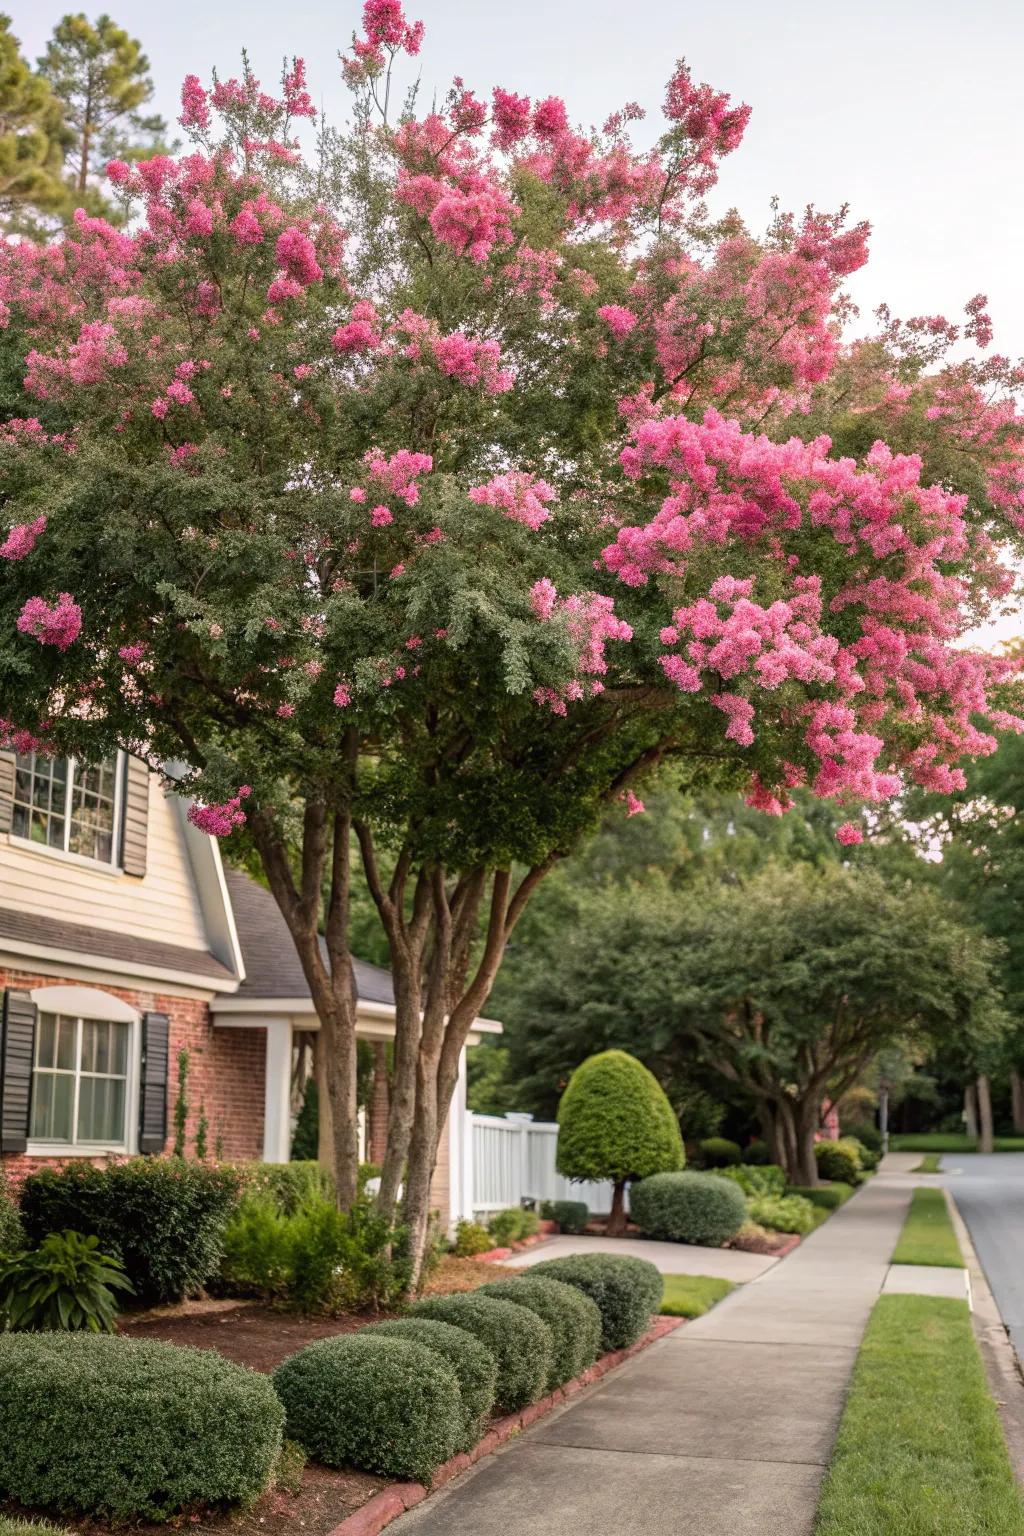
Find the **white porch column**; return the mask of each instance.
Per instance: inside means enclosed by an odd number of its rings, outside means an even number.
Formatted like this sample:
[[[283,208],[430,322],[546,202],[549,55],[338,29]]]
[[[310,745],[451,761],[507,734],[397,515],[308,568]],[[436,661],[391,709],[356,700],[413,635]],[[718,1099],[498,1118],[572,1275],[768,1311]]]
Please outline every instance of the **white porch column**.
[[[266,1027],[265,1083],[263,1161],[277,1163],[288,1162],[290,1154],[291,1107],[290,1100],[292,1057],[292,1025],[290,1019],[268,1019]]]
[[[450,1220],[452,1227],[460,1220],[471,1220],[473,1213],[473,1164],[472,1119],[467,1107],[467,1053],[464,1045],[459,1056],[459,1072],[449,1111],[450,1207]]]

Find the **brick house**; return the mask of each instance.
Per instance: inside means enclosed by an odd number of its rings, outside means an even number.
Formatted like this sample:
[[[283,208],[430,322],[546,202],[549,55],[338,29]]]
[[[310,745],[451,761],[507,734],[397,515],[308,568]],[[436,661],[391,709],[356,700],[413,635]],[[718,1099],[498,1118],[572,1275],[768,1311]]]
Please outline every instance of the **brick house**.
[[[11,1178],[49,1162],[168,1151],[179,1051],[188,1050],[188,1142],[192,1148],[201,1111],[208,1122],[208,1145],[227,1160],[288,1160],[293,1120],[318,1024],[294,947],[272,896],[244,873],[224,868],[217,842],[190,824],[185,800],[166,793],[140,760],[126,755],[89,769],[72,760],[0,752],[0,1154]],[[436,1208],[449,1225],[460,1215],[468,1148],[464,1066],[442,1142],[434,1189]],[[379,1067],[395,1025],[390,973],[358,963],[358,1035],[373,1044]],[[385,1075],[379,1070],[364,1139],[367,1152],[380,1151]],[[469,1042],[501,1027],[481,1018]]]

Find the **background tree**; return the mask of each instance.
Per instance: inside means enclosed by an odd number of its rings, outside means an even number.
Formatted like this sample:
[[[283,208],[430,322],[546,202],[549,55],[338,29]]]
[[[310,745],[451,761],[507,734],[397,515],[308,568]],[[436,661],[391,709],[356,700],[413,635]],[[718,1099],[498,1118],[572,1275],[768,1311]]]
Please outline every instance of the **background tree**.
[[[7,233],[32,227],[36,216],[52,214],[60,209],[66,196],[62,176],[65,153],[70,141],[61,105],[42,76],[34,73],[21,54],[19,42],[11,33],[11,18],[0,14],[0,218]]]
[[[140,111],[152,98],[154,91],[149,62],[137,40],[104,13],[91,23],[84,13],[66,14],[58,23],[37,68],[62,106],[67,129],[73,134],[73,193],[80,203],[85,198],[92,177],[99,175],[110,160],[132,161],[162,150],[168,126],[161,116]]]
[[[614,1187],[608,1235],[621,1235],[626,1225],[624,1193],[628,1182],[656,1173],[681,1170],[685,1161],[679,1126],[667,1097],[655,1078],[638,1060],[621,1051],[606,1051],[584,1060],[571,1076],[558,1108],[557,1170],[570,1179],[589,1181],[612,1180]]]

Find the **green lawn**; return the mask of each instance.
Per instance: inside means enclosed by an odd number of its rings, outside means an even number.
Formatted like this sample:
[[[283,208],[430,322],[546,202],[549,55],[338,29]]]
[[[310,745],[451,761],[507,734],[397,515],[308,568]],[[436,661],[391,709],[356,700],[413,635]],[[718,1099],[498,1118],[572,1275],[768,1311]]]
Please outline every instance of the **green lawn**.
[[[989,1393],[966,1302],[944,1298],[893,1295],[880,1298],[873,1311],[855,1367],[851,1387],[819,1507],[814,1536],[1024,1536],[1024,1501],[1014,1482],[994,1403]]]
[[[703,1315],[734,1288],[734,1284],[729,1280],[706,1276],[666,1275],[664,1279],[664,1291],[660,1312],[664,1315],[695,1318]]]
[[[890,1150],[906,1152],[968,1153],[976,1152],[977,1147],[976,1138],[956,1133],[910,1133],[902,1135],[891,1135],[890,1140]],[[997,1152],[1024,1152],[1024,1137],[995,1137],[993,1149]]]
[[[922,1157],[921,1162],[914,1168],[913,1172],[917,1173],[934,1174],[940,1172],[940,1163],[942,1154],[937,1152],[926,1152]]]
[[[938,1266],[962,1266],[963,1259],[949,1213],[943,1189],[919,1188],[914,1191],[911,1205],[892,1259],[892,1263]]]

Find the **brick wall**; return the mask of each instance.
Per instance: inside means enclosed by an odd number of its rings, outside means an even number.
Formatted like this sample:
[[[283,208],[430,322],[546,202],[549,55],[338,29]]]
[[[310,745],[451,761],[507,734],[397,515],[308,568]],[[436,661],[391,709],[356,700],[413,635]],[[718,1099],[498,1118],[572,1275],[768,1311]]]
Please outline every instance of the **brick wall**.
[[[226,1161],[249,1160],[262,1156],[265,1059],[265,1035],[262,1029],[212,1028],[207,1002],[155,989],[98,985],[94,989],[122,999],[140,1012],[155,1011],[166,1013],[170,1021],[170,1082],[168,1088],[168,1151],[173,1143],[172,1109],[177,1093],[177,1053],[186,1047],[190,1058],[186,1093],[190,1108],[187,1128],[188,1152],[192,1156],[200,1106],[203,1102],[209,1124],[208,1147],[211,1157],[220,1136]],[[81,986],[89,983],[0,967],[0,989],[10,986],[26,990],[59,984]],[[60,1160],[11,1155],[2,1158],[5,1171],[16,1180],[40,1166],[57,1166]]]

